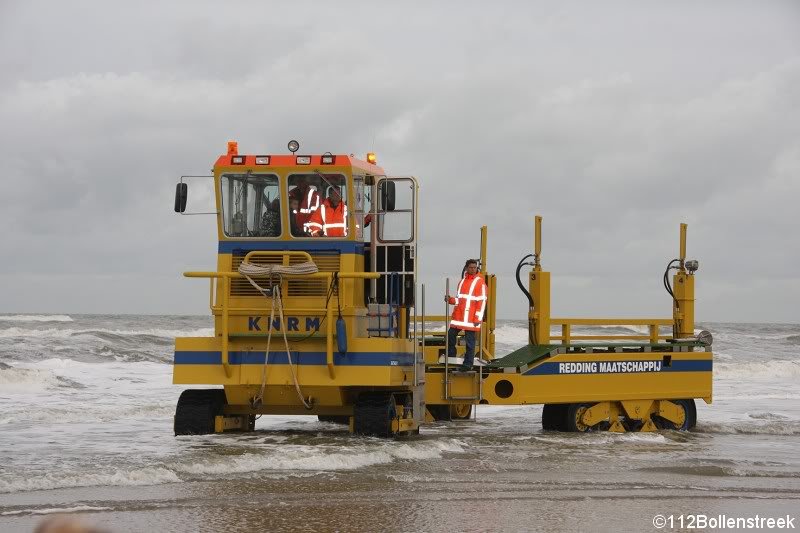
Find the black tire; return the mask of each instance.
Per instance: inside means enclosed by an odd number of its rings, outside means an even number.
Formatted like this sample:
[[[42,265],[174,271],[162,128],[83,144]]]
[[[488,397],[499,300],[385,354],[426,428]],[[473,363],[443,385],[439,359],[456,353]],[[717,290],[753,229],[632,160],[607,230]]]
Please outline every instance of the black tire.
[[[568,404],[546,404],[543,406],[542,417],[542,428],[546,431],[566,431],[565,427],[566,411]]]
[[[683,408],[685,416],[684,418],[684,422],[680,427],[671,421],[656,415],[653,416],[653,420],[657,428],[662,429],[682,431],[688,431],[695,427],[696,423],[696,407],[694,399],[686,399],[682,400],[669,400],[673,403]]]
[[[349,425],[350,421],[350,417],[346,415],[318,415],[318,420],[321,422],[325,422],[343,425]]]
[[[360,394],[354,406],[354,434],[387,438],[396,437],[396,433],[392,429],[392,421],[397,415],[394,394],[382,392],[371,392]]]
[[[683,401],[688,403],[689,406],[690,422],[688,429],[690,430],[694,428],[697,422],[697,413],[696,404],[694,399],[688,399]]]
[[[226,399],[224,389],[205,389],[201,390],[185,390],[179,398],[174,419],[174,435],[198,435],[214,433],[214,427],[215,417],[223,414],[223,409],[226,403]]]
[[[579,423],[578,420],[582,414],[582,411],[592,406],[592,404],[586,403],[576,403],[572,404],[567,404],[565,411],[565,415],[562,419],[563,421],[563,431],[572,432],[587,432],[592,430],[592,428]]]
[[[435,404],[437,405],[429,404],[428,403],[427,408],[430,413],[436,421],[448,421],[452,419],[450,412],[449,405]]]

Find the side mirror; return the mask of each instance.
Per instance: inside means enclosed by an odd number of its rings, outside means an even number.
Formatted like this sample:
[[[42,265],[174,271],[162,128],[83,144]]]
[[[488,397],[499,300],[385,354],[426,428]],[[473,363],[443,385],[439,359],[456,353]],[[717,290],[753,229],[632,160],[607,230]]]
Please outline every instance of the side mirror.
[[[177,184],[176,188],[174,209],[176,213],[183,213],[186,208],[187,199],[188,195],[188,185],[182,182]]]
[[[381,201],[380,205],[384,211],[393,211],[395,208],[395,182],[384,180],[379,183],[379,193]]]

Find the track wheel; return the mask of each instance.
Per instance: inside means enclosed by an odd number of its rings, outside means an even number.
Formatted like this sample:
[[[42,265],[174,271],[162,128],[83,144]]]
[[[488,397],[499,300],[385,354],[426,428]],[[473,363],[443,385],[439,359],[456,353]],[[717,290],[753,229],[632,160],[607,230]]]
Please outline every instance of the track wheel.
[[[573,432],[588,432],[593,428],[581,422],[581,419],[586,410],[590,408],[592,404],[584,403],[575,403],[573,404],[568,404],[565,412],[566,416],[564,418],[564,431]]]
[[[321,422],[325,422],[338,424],[345,425],[349,425],[350,417],[346,415],[318,415],[318,420]]]
[[[179,398],[174,419],[174,435],[197,435],[214,433],[215,425],[215,417],[223,414],[223,408],[226,403],[226,399],[224,389],[205,389],[201,390],[185,390]]]
[[[450,414],[452,419],[466,420],[470,418],[472,411],[472,404],[450,404]]]
[[[360,394],[354,406],[354,433],[362,435],[391,438],[397,435],[392,429],[392,422],[397,416],[394,394],[383,392],[368,392]]]
[[[679,426],[671,421],[656,415],[653,416],[653,421],[658,429],[665,429],[672,430],[687,431],[695,427],[696,423],[696,407],[694,399],[685,399],[683,400],[669,400],[673,403],[679,406],[684,411],[684,422]]]
[[[567,414],[566,411],[570,404],[546,404],[543,406],[542,417],[542,429],[548,431],[567,431],[564,424],[566,419]]]

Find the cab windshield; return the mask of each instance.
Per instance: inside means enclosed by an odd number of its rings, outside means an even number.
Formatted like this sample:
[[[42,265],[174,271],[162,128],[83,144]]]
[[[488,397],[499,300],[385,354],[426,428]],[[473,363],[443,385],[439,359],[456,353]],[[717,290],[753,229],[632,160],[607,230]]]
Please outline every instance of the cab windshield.
[[[281,236],[280,190],[278,177],[274,175],[245,173],[247,174],[224,174],[221,178],[221,189],[223,228],[224,234],[229,237],[245,237],[276,238]]]

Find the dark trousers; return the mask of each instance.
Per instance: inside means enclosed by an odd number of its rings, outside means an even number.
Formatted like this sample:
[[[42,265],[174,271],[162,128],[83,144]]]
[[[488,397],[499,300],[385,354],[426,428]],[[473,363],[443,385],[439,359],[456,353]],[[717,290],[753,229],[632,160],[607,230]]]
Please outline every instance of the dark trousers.
[[[474,361],[475,337],[475,331],[469,330],[463,330],[466,343],[466,348],[463,366],[472,366]],[[451,326],[448,331],[448,357],[454,357],[456,353],[457,334],[462,330]]]

